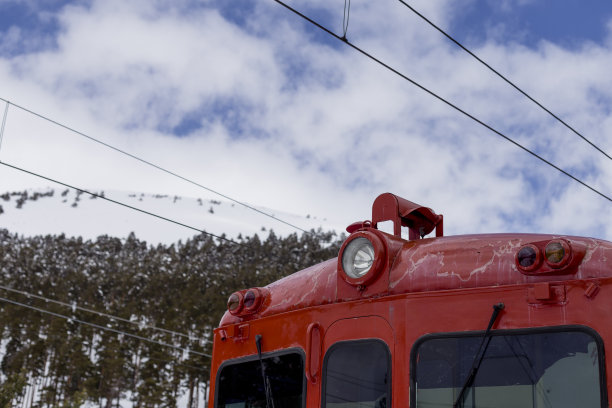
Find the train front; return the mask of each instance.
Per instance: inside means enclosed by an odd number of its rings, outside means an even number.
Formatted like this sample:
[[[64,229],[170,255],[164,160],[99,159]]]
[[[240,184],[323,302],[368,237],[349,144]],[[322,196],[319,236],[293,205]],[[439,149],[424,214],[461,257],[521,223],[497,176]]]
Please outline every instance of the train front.
[[[229,296],[228,309],[214,333],[209,408],[283,408],[324,407],[328,408],[457,407],[508,408],[519,407],[607,407],[610,382],[605,372],[611,368],[604,349],[612,347],[612,243],[589,238],[535,234],[503,234],[442,237],[442,217],[431,210],[388,193],[380,196],[374,202],[371,221],[353,224],[337,258],[316,265],[261,288],[244,289]],[[393,223],[393,233],[384,233],[377,228],[384,220]],[[434,230],[436,237],[422,239]],[[402,227],[408,231],[408,237],[402,237]]]

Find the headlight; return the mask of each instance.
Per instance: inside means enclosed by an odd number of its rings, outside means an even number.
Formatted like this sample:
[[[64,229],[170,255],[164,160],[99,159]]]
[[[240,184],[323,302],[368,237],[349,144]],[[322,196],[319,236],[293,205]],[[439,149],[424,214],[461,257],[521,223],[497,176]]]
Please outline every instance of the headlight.
[[[545,258],[548,265],[553,268],[560,268],[564,266],[568,263],[571,256],[571,248],[568,243],[562,240],[553,240],[548,243],[545,248]]]
[[[373,244],[366,238],[360,237],[352,240],[346,247],[342,255],[342,263],[344,271],[349,277],[356,279],[360,278],[367,274],[371,269],[375,259],[375,254]]]
[[[241,311],[243,307],[243,297],[241,293],[239,292],[234,292],[228,299],[227,304],[227,308],[229,312],[233,315],[236,315],[241,312]]]
[[[534,275],[552,273],[560,273],[571,263],[573,258],[577,263],[580,259],[573,256],[574,252],[569,241],[562,239],[554,239],[549,241],[541,241],[529,243],[521,246],[516,254],[515,259],[516,265],[521,272],[530,275]],[[580,257],[584,256],[583,252]]]
[[[261,311],[265,306],[266,299],[270,297],[270,292],[265,288],[250,288],[252,289],[238,291],[230,295],[227,302],[227,309],[231,315],[242,317],[254,314]]]
[[[525,271],[532,271],[538,267],[539,267],[541,260],[541,254],[540,249],[536,246],[532,244],[528,244],[521,247],[516,256],[516,263],[519,268]]]
[[[251,288],[244,294],[244,298],[243,302],[244,306],[246,312],[251,313],[257,312],[263,300],[263,295],[261,291],[257,288]]]
[[[386,264],[387,247],[381,238],[369,231],[358,231],[351,235],[345,242],[340,250],[338,262],[338,266],[339,272],[345,281],[354,286],[364,286],[373,282],[384,268]]]

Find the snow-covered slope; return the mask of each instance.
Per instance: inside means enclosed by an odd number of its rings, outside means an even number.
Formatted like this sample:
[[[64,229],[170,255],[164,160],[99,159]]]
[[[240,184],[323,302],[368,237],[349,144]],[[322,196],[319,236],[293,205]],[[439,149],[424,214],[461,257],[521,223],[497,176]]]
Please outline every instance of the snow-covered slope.
[[[187,239],[200,232],[99,198],[67,189],[29,190],[0,193],[0,228],[27,236],[64,233],[68,236],[81,236],[86,239],[93,239],[104,234],[123,238],[134,232],[138,238],[153,244],[174,242]],[[216,235],[224,234],[231,239],[241,236],[251,236],[256,233],[265,238],[271,229],[278,235],[283,236],[293,233],[301,234],[300,230],[239,204],[214,198],[198,198],[115,191],[95,191],[105,197]],[[253,206],[259,210],[305,230],[316,229],[342,231],[343,227],[307,214],[301,215],[290,214],[266,208]]]

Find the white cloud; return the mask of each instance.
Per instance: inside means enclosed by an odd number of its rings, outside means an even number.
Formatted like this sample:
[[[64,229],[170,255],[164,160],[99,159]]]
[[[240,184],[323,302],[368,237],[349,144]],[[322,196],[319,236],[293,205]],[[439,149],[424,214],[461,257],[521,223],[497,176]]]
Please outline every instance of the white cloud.
[[[610,229],[595,227],[611,215],[610,204],[391,73],[341,43],[331,41],[273,2],[257,2],[243,27],[225,19],[213,0],[191,10],[188,3],[95,1],[88,7],[66,6],[57,18],[62,27],[53,49],[0,59],[0,95],[246,202],[302,214],[312,214],[345,224],[370,217],[370,205],[377,194],[390,191],[445,214],[447,232],[457,233],[536,230],[612,236]],[[471,59],[452,46],[397,2],[352,2],[349,40],[563,167],[572,170],[605,193],[612,194],[612,167],[600,155]],[[535,49],[486,41],[475,51],[611,153],[612,89],[608,72],[612,56],[612,46],[589,44],[571,51],[543,42]],[[202,195],[186,184],[153,171],[11,108],[0,158],[82,185]],[[292,2],[304,11],[316,11],[340,33],[343,1]],[[414,6],[439,24],[450,21],[454,9],[451,2],[420,2]],[[169,131],[187,119],[194,123],[188,135],[177,139]],[[3,171],[1,187],[10,184]],[[571,221],[579,212],[580,225]]]

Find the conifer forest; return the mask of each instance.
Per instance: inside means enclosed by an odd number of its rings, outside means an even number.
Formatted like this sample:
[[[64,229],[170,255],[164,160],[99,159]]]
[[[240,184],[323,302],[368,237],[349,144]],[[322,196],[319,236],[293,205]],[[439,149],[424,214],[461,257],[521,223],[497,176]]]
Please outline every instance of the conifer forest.
[[[196,407],[206,394],[209,374],[212,332],[225,310],[228,296],[236,290],[265,285],[306,267],[337,256],[342,238],[332,233],[316,232],[279,238],[271,231],[265,240],[256,236],[238,238],[239,245],[202,235],[170,245],[149,245],[132,234],[126,240],[103,235],[92,241],[60,235],[22,237],[0,228],[0,407],[72,407],[87,406],[116,407],[126,402],[135,407],[174,407],[182,400],[181,406]]]

